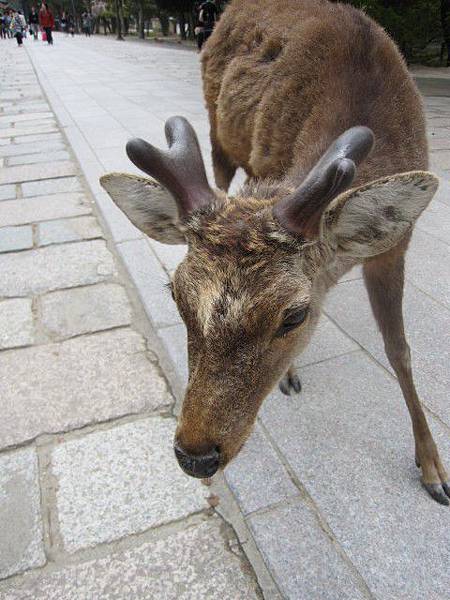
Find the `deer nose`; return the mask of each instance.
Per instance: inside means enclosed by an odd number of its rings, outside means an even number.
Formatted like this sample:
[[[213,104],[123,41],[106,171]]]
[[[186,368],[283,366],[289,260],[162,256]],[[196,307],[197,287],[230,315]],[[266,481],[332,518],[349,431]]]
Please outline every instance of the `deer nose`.
[[[194,455],[187,452],[177,443],[174,446],[174,452],[180,466],[185,473],[196,478],[208,478],[215,474],[219,467],[220,461],[220,456],[217,448],[213,448],[207,453],[200,455]]]

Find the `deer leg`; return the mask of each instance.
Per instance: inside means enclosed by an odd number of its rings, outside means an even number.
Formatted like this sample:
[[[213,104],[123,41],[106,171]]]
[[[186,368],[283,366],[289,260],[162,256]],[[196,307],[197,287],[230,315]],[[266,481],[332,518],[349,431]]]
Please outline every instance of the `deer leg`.
[[[430,430],[420,401],[415,388],[412,373],[409,347],[405,338],[402,307],[404,280],[404,257],[405,245],[381,256],[368,260],[364,265],[364,277],[374,315],[383,336],[386,354],[396,374],[411,417],[415,443],[416,464],[422,470],[422,483],[430,495],[439,503],[449,506],[450,490],[450,479],[442,463]]]
[[[216,184],[221,190],[227,191],[234,176],[237,168],[230,160],[221,147],[218,141],[211,136],[213,168]]]
[[[279,388],[284,395],[290,396],[293,392],[300,393],[302,388],[301,383],[296,371],[295,366],[291,365],[288,370],[279,383]]]

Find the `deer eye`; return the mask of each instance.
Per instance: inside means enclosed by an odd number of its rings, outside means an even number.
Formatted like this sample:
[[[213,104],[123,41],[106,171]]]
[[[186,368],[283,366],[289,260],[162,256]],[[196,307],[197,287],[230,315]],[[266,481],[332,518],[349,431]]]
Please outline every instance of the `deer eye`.
[[[304,322],[307,316],[309,308],[307,307],[300,308],[290,309],[286,312],[283,323],[277,332],[276,337],[281,337],[285,335],[300,325]]]

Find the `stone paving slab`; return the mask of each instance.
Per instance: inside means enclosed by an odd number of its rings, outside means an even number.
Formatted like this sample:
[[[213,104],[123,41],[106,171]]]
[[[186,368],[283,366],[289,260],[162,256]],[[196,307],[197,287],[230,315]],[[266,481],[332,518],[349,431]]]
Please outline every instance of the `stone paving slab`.
[[[411,349],[413,370],[419,394],[425,403],[450,426],[450,409],[448,401],[448,391],[450,387],[450,375],[448,367],[450,363],[450,350],[444,332],[450,331],[450,312],[428,296],[408,283],[405,288],[404,310],[406,335]],[[384,346],[381,335],[378,331],[372,314],[363,281],[354,281],[341,284],[331,291],[326,302],[326,311],[340,327],[346,331],[387,369],[393,373],[384,351]]]
[[[54,433],[78,428],[88,424],[101,422],[131,414],[165,408],[172,403],[164,381],[157,369],[148,359],[143,338],[129,329],[124,329],[75,338],[64,342],[0,353],[0,397],[2,401],[2,418],[0,422],[0,448],[23,442],[45,433]]]
[[[21,184],[24,197],[35,196],[39,196],[47,194],[54,194],[63,193],[78,192],[82,190],[82,187],[80,181],[77,177],[61,177],[57,179],[47,179],[40,181],[33,181]]]
[[[256,600],[260,597],[253,579],[249,573],[241,551],[237,548],[234,536],[223,537],[220,520],[216,516],[202,523],[177,532],[160,539],[145,543],[121,552],[114,552],[109,556],[89,561],[47,574],[26,576],[21,583],[8,591],[7,596],[0,595],[5,600],[85,600],[89,599],[116,600],[130,599],[137,600],[163,599],[172,600]]]
[[[34,163],[41,163],[62,161],[66,161],[70,159],[70,154],[64,150],[59,151],[49,152],[45,155],[38,153],[26,154],[9,158],[7,159],[7,163],[9,167],[19,165],[26,165]]]
[[[225,478],[236,497],[243,513],[248,514],[275,504],[292,497],[299,496],[299,491],[292,481],[280,459],[261,430],[260,426],[256,424],[256,428],[240,453],[228,467],[225,471]]]
[[[265,560],[273,572],[284,598],[291,600],[317,599],[324,600],[360,600],[370,598],[361,579],[355,572],[352,566],[340,556],[337,547],[323,530],[314,512],[303,502],[285,505],[273,510],[249,517],[249,524]]]
[[[61,161],[59,162],[53,162],[42,164],[23,165],[7,167],[3,168],[0,174],[0,183],[5,184],[17,182],[28,182],[32,180],[45,180],[58,177],[64,177],[76,174],[77,170],[75,164],[71,161]]]
[[[302,373],[304,393],[287,404],[277,392],[263,405],[263,421],[296,474],[311,495],[341,546],[368,584],[375,598],[407,598],[411,600],[446,596],[448,589],[448,572],[444,565],[450,564],[450,548],[447,542],[450,514],[448,508],[433,502],[420,486],[419,472],[414,463],[414,447],[409,416],[397,382],[362,353],[344,356],[305,368]],[[430,419],[443,460],[450,462],[450,439],[446,429]],[[287,556],[299,542],[294,533],[285,540],[290,546]],[[273,562],[280,561],[278,553],[273,552]],[[283,586],[284,573],[279,580]]]
[[[31,299],[27,298],[22,298],[18,299],[13,299],[0,301],[0,349],[5,349],[29,345],[33,343],[34,339],[34,333],[32,307]]]
[[[166,326],[182,322],[168,289],[164,295],[165,286],[170,281],[167,273],[156,258],[146,241],[142,239],[122,243],[117,246],[118,251],[132,277],[145,310],[149,318],[156,327]]]
[[[38,224],[38,241],[40,246],[59,243],[63,243],[88,239],[103,237],[103,233],[95,218],[90,216],[76,218],[56,220],[46,222]]]
[[[26,129],[20,129],[12,128],[0,129],[0,138],[7,138],[15,136],[19,134],[23,138],[27,137],[27,135],[34,135],[48,133],[56,132],[57,128],[56,124],[43,124],[41,125],[36,125],[32,128]],[[1,93],[0,98],[1,100]]]
[[[117,284],[100,284],[79,288],[54,292],[41,297],[41,309],[40,313],[42,325],[46,328],[51,338],[56,340],[127,325],[131,323],[131,308],[127,296],[123,287]]]
[[[416,230],[413,236],[406,259],[406,271],[407,279],[420,289],[445,306],[450,310],[450,244],[442,242],[436,238],[430,245],[430,238],[425,234],[420,231]]]
[[[33,144],[37,142],[43,142],[41,141],[47,142],[57,140],[62,141],[63,139],[61,134],[58,130],[57,132],[45,133],[37,134],[33,135],[27,134],[29,135],[19,135],[14,138],[14,142],[19,145],[26,144]]]
[[[23,250],[33,248],[33,235],[31,226],[22,226],[20,227],[4,227],[0,228],[0,252],[6,252]]]
[[[14,185],[4,185],[0,186],[0,201],[17,198],[16,197],[16,186]]]
[[[53,112],[43,111],[35,112],[27,112],[27,113],[12,115],[14,114],[0,114],[0,123],[17,123],[45,119],[53,119],[54,117]]]
[[[0,255],[0,271],[2,275],[0,282],[0,296],[10,297],[37,294],[58,289],[91,284],[102,281],[116,274],[112,256],[103,240],[94,240],[74,243],[67,246],[50,246],[34,250]]]
[[[0,146],[0,156],[5,157],[18,157],[30,155],[45,156],[50,152],[59,151],[64,151],[65,146],[59,133],[55,138],[45,139],[41,141],[36,141],[29,143],[17,143]]]
[[[181,471],[173,458],[174,419],[155,417],[132,423],[125,424],[106,431],[100,431],[56,447],[52,453],[52,471],[58,482],[57,501],[60,529],[65,547],[69,552],[100,543],[109,541],[178,519],[205,508],[207,489],[197,480],[190,478]]]
[[[66,194],[56,194],[48,196],[38,196],[30,198],[23,198],[16,200],[6,200],[0,203],[0,222],[1,226],[9,226],[34,223],[51,219],[58,219],[77,216],[92,212],[92,207],[83,194],[77,193],[68,193]]]
[[[0,578],[4,578],[25,570],[44,565],[46,560],[44,551],[42,525],[40,513],[40,495],[38,477],[37,457],[34,449],[29,448],[0,455]]]

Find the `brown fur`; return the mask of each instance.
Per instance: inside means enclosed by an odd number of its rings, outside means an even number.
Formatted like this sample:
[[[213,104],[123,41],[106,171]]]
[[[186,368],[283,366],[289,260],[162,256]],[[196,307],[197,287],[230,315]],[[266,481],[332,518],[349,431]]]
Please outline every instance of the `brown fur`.
[[[357,184],[399,172],[427,168],[427,149],[424,119],[420,97],[395,44],[381,28],[361,12],[347,5],[331,4],[324,0],[249,0],[245,2],[236,1],[228,8],[202,54],[204,90],[211,123],[211,136],[215,155],[224,154],[228,162],[244,168],[251,177],[279,177],[288,174],[296,179],[306,174],[334,139],[354,124],[369,126],[375,134],[376,146],[370,158],[359,172]],[[219,183],[223,175],[215,173]]]

